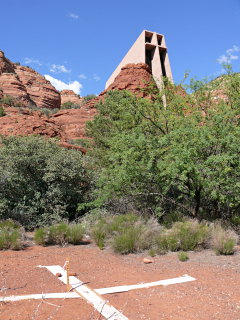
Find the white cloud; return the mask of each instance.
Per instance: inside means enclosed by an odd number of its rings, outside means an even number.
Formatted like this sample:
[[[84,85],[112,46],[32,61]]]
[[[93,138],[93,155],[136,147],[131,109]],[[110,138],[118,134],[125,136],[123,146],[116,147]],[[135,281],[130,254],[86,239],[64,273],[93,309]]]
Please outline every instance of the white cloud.
[[[71,18],[76,20],[80,17],[78,15],[74,13],[70,13],[71,14],[67,14],[69,15],[67,16]]]
[[[86,75],[82,74],[80,74],[77,76],[81,79],[87,79]]]
[[[25,57],[24,59],[24,63],[27,64],[37,64],[38,66],[42,66],[42,63],[37,59],[36,59]]]
[[[48,75],[44,75],[46,79],[50,81],[53,86],[59,91],[67,89],[68,90],[73,90],[76,94],[80,94],[81,88],[82,88],[82,84],[80,82],[76,81],[71,82],[67,83],[66,83],[62,81],[52,77],[53,76]]]
[[[100,81],[102,79],[96,74],[95,75],[94,73],[93,78],[95,81]]]
[[[226,49],[226,54],[220,56],[217,60],[218,63],[221,64],[229,64],[234,60],[240,59],[239,58],[239,56],[235,54],[234,56],[234,53],[239,52],[240,52],[240,47],[235,45],[233,47],[227,50]]]
[[[68,73],[72,71],[70,70],[68,70],[64,65],[60,65],[52,64],[50,67],[50,71],[53,73]]]

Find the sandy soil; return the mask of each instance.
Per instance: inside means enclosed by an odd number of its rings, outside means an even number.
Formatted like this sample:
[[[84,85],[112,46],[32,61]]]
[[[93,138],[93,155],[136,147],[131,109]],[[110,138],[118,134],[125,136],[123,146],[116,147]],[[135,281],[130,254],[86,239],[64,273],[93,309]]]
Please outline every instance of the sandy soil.
[[[38,269],[36,265],[63,265],[66,257],[70,258],[71,270],[77,273],[77,277],[88,284],[92,288],[100,288],[121,285],[126,285],[149,282],[177,277],[187,274],[196,278],[193,282],[171,285],[165,287],[161,286],[121,293],[105,295],[104,298],[127,317],[132,320],[146,319],[153,320],[169,319],[180,320],[240,320],[240,250],[234,256],[216,256],[214,252],[210,250],[189,253],[190,260],[186,262],[180,262],[175,253],[155,257],[153,264],[143,264],[144,254],[121,256],[113,253],[109,250],[100,251],[96,246],[92,245],[64,247],[66,248],[31,246],[22,251],[10,251],[0,252],[0,296],[17,295],[36,293],[57,292],[64,292],[65,286],[46,269]],[[104,319],[86,302],[80,298],[78,299],[59,299],[11,302],[0,303],[0,320],[78,320],[97,320]]]

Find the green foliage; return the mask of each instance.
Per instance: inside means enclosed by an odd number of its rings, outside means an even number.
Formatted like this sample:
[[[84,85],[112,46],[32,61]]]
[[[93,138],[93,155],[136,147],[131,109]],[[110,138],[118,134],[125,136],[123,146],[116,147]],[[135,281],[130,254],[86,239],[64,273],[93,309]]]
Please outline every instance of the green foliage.
[[[0,221],[0,250],[8,249],[17,250],[21,249],[22,247],[23,229],[17,224],[13,221],[9,219],[8,220]]]
[[[66,245],[67,241],[68,233],[68,225],[65,223],[60,223],[49,227],[48,243],[51,244],[55,244],[63,246]]]
[[[181,250],[185,251],[194,250],[200,247],[205,247],[208,241],[209,237],[209,229],[206,225],[202,224],[195,220],[189,220],[187,221],[177,222],[173,224],[172,228],[166,229],[157,237],[156,242],[157,249],[159,253],[165,253],[168,251],[174,251]]]
[[[68,243],[75,245],[77,245],[81,243],[84,235],[85,233],[85,228],[80,224],[70,224],[68,227],[67,239]]]
[[[0,117],[2,117],[6,115],[6,114],[3,107],[0,106]]]
[[[156,252],[155,249],[151,248],[150,247],[149,254],[152,258],[153,257],[156,256]]]
[[[73,139],[69,141],[69,143],[75,145],[80,146],[85,148],[89,148],[91,145],[91,141],[90,143],[89,139],[77,138],[79,139]]]
[[[16,102],[16,99],[14,97],[6,95],[5,97],[4,95],[4,97],[0,99],[0,105],[3,104],[10,106],[14,106]]]
[[[105,243],[107,232],[107,224],[105,220],[101,219],[94,225],[92,229],[91,234],[94,240],[97,245],[101,250],[104,249],[105,245]]]
[[[238,242],[238,238],[237,234],[233,231],[229,229],[225,229],[219,224],[215,224],[212,226],[211,235],[211,244],[212,248],[216,251],[217,254],[230,255],[234,253],[234,247],[237,243]]]
[[[66,102],[61,105],[61,109],[79,109],[80,107],[80,105],[76,104],[72,103],[74,102],[68,101]]]
[[[86,102],[95,98],[96,98],[96,95],[94,94],[88,94],[90,95],[86,95],[84,98],[84,103],[86,103]]]
[[[113,238],[112,246],[115,252],[121,253],[122,254],[126,254],[136,252],[140,249],[138,245],[140,236],[141,236],[141,231],[142,231],[140,227],[139,228],[133,227],[128,227],[130,228],[124,230],[119,234]]]
[[[74,224],[60,223],[50,226],[51,227],[40,228],[35,231],[34,236],[35,243],[43,246],[50,245],[57,245],[64,246],[69,243],[70,244],[76,245],[81,244],[85,231],[84,226],[78,223]]]
[[[194,93],[190,95],[179,94],[180,88],[166,82],[165,89],[158,93],[154,92],[151,100],[138,98],[125,91],[114,91],[108,93],[103,103],[97,105],[99,113],[92,122],[88,123],[88,135],[93,138],[92,156],[94,160],[94,167],[96,175],[96,203],[109,206],[109,203],[123,198],[132,203],[137,209],[158,215],[158,209],[163,213],[162,217],[167,219],[168,214],[174,212],[185,215],[207,219],[223,218],[227,219],[239,212],[240,192],[239,174],[240,170],[240,128],[239,124],[240,98],[239,90],[235,90],[239,79],[233,74],[227,84],[226,96],[230,100],[216,102],[212,97],[212,93],[218,84],[213,82],[207,86],[205,82],[191,81],[190,86]]]
[[[28,229],[34,229],[34,228],[59,222],[64,219],[73,220],[80,216],[81,212],[76,213],[76,209],[79,203],[84,201],[89,188],[90,180],[85,168],[85,160],[79,151],[61,148],[53,142],[37,137],[30,137],[18,138],[10,137],[2,140],[3,145],[0,149],[0,219],[12,218],[18,221]]]
[[[178,257],[180,261],[184,262],[190,259],[189,258],[189,257],[187,253],[183,251],[179,251],[181,252],[178,252]]]
[[[36,244],[44,246],[47,244],[48,240],[48,230],[45,228],[40,228],[36,230],[34,234],[34,240]]]
[[[159,231],[160,227],[157,222],[153,219],[145,219],[136,215],[132,213],[127,214],[122,214],[114,216],[107,216],[103,218],[98,219],[92,228],[92,236],[97,245],[102,249],[104,248],[106,244],[110,245],[114,250],[116,252],[123,254],[145,250],[150,248],[154,242],[155,236]]]
[[[35,111],[36,110],[37,110],[41,112],[41,113],[47,115],[45,116],[49,117],[53,114],[57,113],[59,110],[58,108],[50,109],[46,108],[42,108],[40,109],[36,107]]]

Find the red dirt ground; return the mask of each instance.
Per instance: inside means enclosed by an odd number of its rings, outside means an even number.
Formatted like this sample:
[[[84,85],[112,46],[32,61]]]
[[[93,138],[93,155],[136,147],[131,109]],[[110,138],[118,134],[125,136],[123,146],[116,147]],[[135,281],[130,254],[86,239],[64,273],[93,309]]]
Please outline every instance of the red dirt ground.
[[[22,251],[10,251],[0,252],[0,296],[53,292],[64,292],[65,286],[47,270],[35,267],[39,265],[63,265],[66,257],[70,257],[71,271],[76,272],[79,279],[85,282],[92,288],[99,288],[122,285],[126,285],[149,282],[177,277],[186,274],[194,277],[198,280],[187,283],[141,289],[123,293],[111,294],[103,296],[116,308],[131,320],[159,320],[163,319],[186,320],[240,320],[240,250],[232,256],[216,256],[214,252],[210,250],[189,253],[190,260],[186,262],[180,262],[175,253],[155,257],[152,264],[143,264],[144,254],[122,256],[115,254],[108,250],[101,251],[93,244],[81,246],[74,246],[62,248],[54,247],[41,247],[37,246],[29,247]],[[31,300],[15,302],[0,303],[0,320],[7,320],[97,320],[104,319],[86,302],[80,298],[78,299],[65,299]]]

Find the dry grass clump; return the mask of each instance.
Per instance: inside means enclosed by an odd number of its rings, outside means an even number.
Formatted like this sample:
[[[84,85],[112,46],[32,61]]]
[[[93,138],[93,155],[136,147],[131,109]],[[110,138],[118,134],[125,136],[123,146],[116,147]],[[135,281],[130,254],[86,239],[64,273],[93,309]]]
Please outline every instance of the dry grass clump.
[[[154,218],[146,219],[140,216],[138,216],[132,213],[128,214],[122,214],[114,216],[110,216],[100,219],[93,225],[91,233],[92,236],[97,245],[102,249],[107,245],[113,248],[114,251],[123,254],[142,251],[151,247],[157,234],[158,234],[161,227]]]
[[[221,223],[216,223],[211,226],[211,232],[210,243],[211,247],[215,250],[217,254],[230,255],[234,253],[234,247],[238,242],[239,237],[238,236],[233,230],[229,229],[225,229],[219,224]]]
[[[163,254],[169,251],[176,251],[180,250],[187,251],[196,250],[196,249],[205,247],[208,241],[209,235],[209,227],[206,225],[201,223],[196,220],[192,219],[192,220],[183,221],[179,222],[175,222],[172,227],[173,228],[163,230],[163,231],[156,239],[156,244],[158,253]]]
[[[0,221],[0,250],[4,250],[9,249],[18,250],[22,248],[23,247],[24,229],[17,223],[12,220],[9,219],[4,221]]]
[[[57,245],[64,246],[68,244],[71,244],[76,245],[81,243],[85,233],[85,231],[84,227],[80,224],[73,224],[61,223],[59,224],[53,225],[49,227],[41,228],[37,229],[35,232],[34,237],[35,243],[43,246],[50,245]]]

